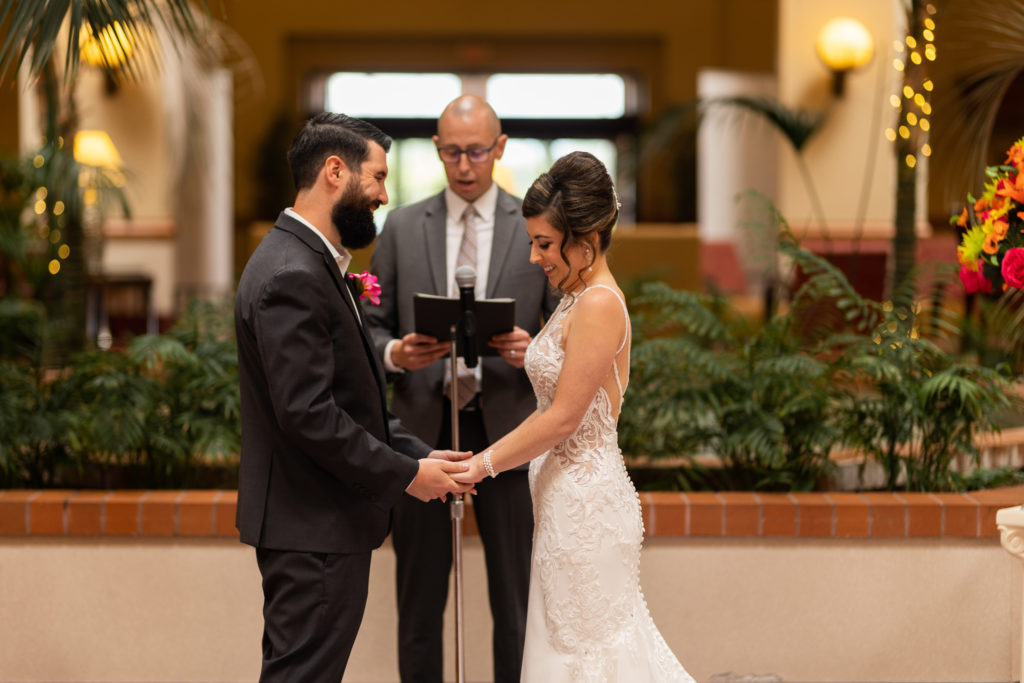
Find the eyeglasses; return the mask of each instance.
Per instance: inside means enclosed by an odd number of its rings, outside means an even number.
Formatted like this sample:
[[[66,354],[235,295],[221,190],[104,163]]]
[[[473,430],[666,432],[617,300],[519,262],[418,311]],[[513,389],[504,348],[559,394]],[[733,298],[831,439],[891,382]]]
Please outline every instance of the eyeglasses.
[[[465,149],[454,146],[437,147],[437,151],[441,160],[446,163],[458,163],[462,155],[466,155],[470,163],[479,164],[487,161],[498,140],[498,135],[490,147],[476,147]]]

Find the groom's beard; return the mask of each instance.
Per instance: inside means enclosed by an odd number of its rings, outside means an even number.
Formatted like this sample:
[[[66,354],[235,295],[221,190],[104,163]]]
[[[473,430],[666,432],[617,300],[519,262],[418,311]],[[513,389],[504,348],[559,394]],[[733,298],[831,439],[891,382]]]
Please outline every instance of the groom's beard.
[[[358,181],[353,178],[341,197],[332,208],[331,219],[338,232],[342,246],[348,249],[360,249],[370,245],[376,237],[377,233],[376,226],[373,219],[373,210],[379,206],[378,202],[363,195]]]

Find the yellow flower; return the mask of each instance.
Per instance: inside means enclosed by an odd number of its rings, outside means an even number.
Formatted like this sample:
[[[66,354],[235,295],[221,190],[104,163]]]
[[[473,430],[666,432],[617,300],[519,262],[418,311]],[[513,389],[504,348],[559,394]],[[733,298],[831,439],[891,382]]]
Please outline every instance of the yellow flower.
[[[986,237],[985,231],[979,226],[972,226],[963,236],[961,244],[957,249],[958,260],[960,264],[972,270],[977,270],[978,261],[981,256],[983,247]]]

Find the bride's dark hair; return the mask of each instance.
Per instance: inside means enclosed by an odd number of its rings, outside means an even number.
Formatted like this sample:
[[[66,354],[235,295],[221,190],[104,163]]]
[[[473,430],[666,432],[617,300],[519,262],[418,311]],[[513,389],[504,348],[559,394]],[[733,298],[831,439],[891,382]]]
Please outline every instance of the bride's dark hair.
[[[597,234],[597,249],[604,253],[609,247],[613,228],[618,218],[619,208],[612,180],[604,165],[590,153],[577,151],[557,159],[549,171],[540,175],[525,194],[522,208],[523,218],[542,217],[554,228],[563,234],[559,249],[563,259],[567,264],[566,247],[579,244],[590,244],[589,234]],[[585,284],[584,273],[597,256],[591,253],[591,260],[576,274]],[[571,274],[559,281],[558,290],[562,288],[570,278]]]

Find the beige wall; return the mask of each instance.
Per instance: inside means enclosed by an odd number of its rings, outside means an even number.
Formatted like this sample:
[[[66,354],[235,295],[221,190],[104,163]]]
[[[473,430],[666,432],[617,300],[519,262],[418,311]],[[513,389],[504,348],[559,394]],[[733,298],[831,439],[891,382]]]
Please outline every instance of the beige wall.
[[[803,155],[823,205],[827,226],[836,234],[848,233],[858,218],[863,191],[867,183],[867,201],[864,207],[864,224],[868,236],[891,236],[894,218],[896,169],[893,144],[884,139],[884,129],[894,126],[896,115],[888,97],[903,85],[893,65],[895,40],[903,40],[903,3],[892,0],[832,0],[823,3],[804,0],[779,0],[778,74],[779,100],[786,105],[813,111],[827,110],[823,128],[807,143]],[[818,31],[829,20],[837,16],[850,16],[862,22],[874,38],[875,54],[869,65],[848,75],[842,98],[830,97],[831,76],[816,54],[815,42]],[[816,222],[805,181],[797,166],[795,154],[789,145],[783,145],[779,166],[779,208],[796,230]],[[919,216],[925,216],[926,162],[919,164]]]
[[[777,675],[787,682],[994,682],[1019,680],[1020,566],[995,540],[848,540],[684,539],[660,537],[648,540],[642,557],[642,580],[648,604],[666,640],[699,682],[719,673]],[[255,680],[258,672],[262,598],[252,550],[231,541],[23,540],[0,538],[0,602],[5,617],[0,624],[0,681],[60,683],[65,681],[202,682]],[[397,680],[394,639],[393,554],[387,545],[374,556],[369,604],[345,680],[354,683],[383,683]],[[467,679],[488,681],[490,629],[479,539],[466,541]]]

